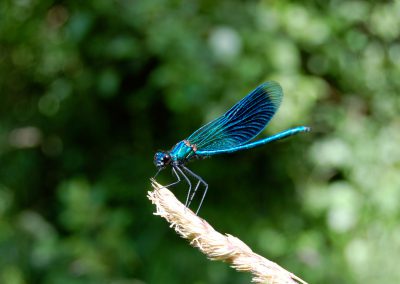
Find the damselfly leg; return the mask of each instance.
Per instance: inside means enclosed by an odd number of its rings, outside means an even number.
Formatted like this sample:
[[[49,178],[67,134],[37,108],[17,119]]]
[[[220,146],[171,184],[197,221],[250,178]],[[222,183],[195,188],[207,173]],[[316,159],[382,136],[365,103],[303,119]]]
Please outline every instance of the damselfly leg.
[[[186,180],[189,186],[189,187],[185,203],[185,207],[188,207],[188,203],[190,195],[192,190],[191,191],[192,187],[192,184],[190,180],[185,174],[180,167],[172,167],[177,169]]]
[[[196,174],[185,166],[182,166],[183,170],[185,171],[193,177],[197,179],[198,181],[198,182],[188,202],[187,201],[187,206],[191,206],[190,205],[199,187],[199,186],[201,182],[204,186],[205,187],[204,190],[202,197],[197,210],[196,211],[196,215],[197,215],[200,209],[203,202],[208,189],[208,185],[200,176]]]
[[[159,169],[158,170],[154,176],[153,178],[154,180],[163,169],[161,168]]]
[[[176,181],[167,185],[166,185],[162,187],[168,188],[177,184],[181,181],[180,177],[176,171],[174,167],[172,167],[172,171],[173,175],[175,175],[177,179]],[[154,180],[160,171],[161,170],[159,170],[153,178]]]

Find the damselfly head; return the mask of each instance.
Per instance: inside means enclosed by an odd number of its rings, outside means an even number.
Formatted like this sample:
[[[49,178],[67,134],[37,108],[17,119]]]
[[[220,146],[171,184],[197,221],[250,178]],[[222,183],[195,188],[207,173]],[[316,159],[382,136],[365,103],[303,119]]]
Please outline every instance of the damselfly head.
[[[168,165],[169,165],[171,161],[171,157],[169,153],[168,152],[160,151],[161,152],[157,152],[154,157],[154,163],[156,167],[160,169],[164,168]]]

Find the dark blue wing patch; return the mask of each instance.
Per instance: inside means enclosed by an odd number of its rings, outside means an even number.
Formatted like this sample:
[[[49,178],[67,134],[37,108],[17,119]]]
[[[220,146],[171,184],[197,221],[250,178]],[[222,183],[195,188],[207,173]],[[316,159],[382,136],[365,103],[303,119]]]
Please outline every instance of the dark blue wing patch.
[[[283,95],[281,86],[277,82],[270,81],[259,86],[236,104],[222,116],[203,126],[186,139],[191,144],[196,146],[198,150],[221,150],[241,145],[247,142],[259,134],[265,127],[277,111],[281,103]]]

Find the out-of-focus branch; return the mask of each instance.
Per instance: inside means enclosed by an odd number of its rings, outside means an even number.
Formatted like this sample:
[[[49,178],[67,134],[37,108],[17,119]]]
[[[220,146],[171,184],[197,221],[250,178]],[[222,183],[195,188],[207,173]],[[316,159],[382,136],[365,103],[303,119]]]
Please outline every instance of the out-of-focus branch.
[[[220,260],[229,263],[235,270],[250,272],[253,276],[252,281],[256,283],[264,283],[277,284],[288,283],[293,284],[297,283],[308,284],[292,273],[286,270],[277,264],[253,252],[247,245],[237,238],[228,234],[224,235],[216,231],[208,222],[194,214],[191,210],[187,208],[175,197],[171,191],[159,184],[154,180],[152,180],[153,191],[148,191],[148,197],[152,203],[156,205],[156,211],[155,215],[159,215],[167,220],[179,235],[189,240],[191,245],[198,248],[202,252],[211,260]]]

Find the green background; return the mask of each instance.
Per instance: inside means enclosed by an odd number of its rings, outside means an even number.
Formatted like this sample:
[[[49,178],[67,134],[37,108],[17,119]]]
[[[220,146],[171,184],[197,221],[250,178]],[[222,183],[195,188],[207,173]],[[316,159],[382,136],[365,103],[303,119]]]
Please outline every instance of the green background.
[[[209,182],[209,192],[200,214],[220,231],[235,235],[251,246],[254,251],[276,262],[311,283],[400,283],[400,201],[400,1],[351,1],[345,0],[281,1],[219,1],[105,0],[89,1],[1,0],[0,5],[0,283],[112,283],[125,284],[156,283],[249,283],[250,275],[236,272],[223,263],[209,261],[171,230],[165,221],[153,215],[154,208],[146,198],[150,185],[149,178],[156,173],[152,157],[158,149],[168,149],[205,123],[221,114],[259,84],[268,80],[280,81],[285,93],[281,109],[261,136],[266,136],[293,126],[310,125],[313,131],[253,150],[191,163],[189,167]],[[185,198],[186,184],[172,188],[181,201]],[[166,184],[174,178],[165,170],[157,179]]]

